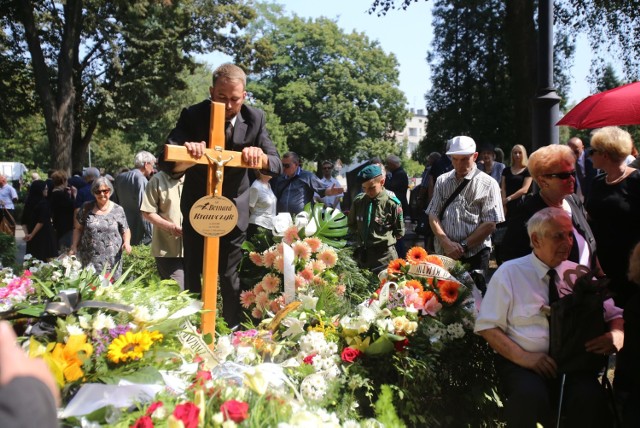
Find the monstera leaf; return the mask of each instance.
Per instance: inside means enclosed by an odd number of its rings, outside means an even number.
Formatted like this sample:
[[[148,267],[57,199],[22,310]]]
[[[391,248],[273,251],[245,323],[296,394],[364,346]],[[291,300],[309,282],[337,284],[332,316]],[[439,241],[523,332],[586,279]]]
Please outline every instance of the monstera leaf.
[[[309,222],[304,228],[304,234],[307,236],[316,236],[328,245],[338,248],[343,248],[346,244],[346,238],[348,231],[348,224],[347,216],[339,210],[334,208],[328,207],[321,203],[316,203],[313,207],[309,203],[305,205],[304,210],[309,216]]]

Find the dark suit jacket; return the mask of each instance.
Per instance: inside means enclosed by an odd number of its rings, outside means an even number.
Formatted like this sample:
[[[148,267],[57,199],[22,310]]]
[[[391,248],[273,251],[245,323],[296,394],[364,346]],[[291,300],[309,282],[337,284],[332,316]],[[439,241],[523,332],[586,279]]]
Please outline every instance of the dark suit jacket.
[[[526,222],[537,212],[548,207],[542,198],[539,193],[526,195],[522,203],[509,218],[507,222],[507,229],[502,244],[501,255],[505,261],[521,257],[531,253],[530,240],[527,231]],[[596,260],[596,242],[590,227],[587,221],[584,206],[574,194],[564,197],[571,207],[573,227],[582,235],[589,247],[590,253],[592,255],[590,268],[594,269]],[[574,248],[569,258],[569,260],[579,263],[577,256],[577,244],[574,239]]]
[[[269,136],[265,126],[265,116],[263,111],[243,104],[236,120],[233,133],[233,144],[227,144],[226,150],[241,151],[246,147],[253,146],[260,147],[269,158],[269,171],[271,175],[281,174],[282,168],[281,160],[275,147]],[[186,142],[199,142],[204,140],[208,145],[211,101],[206,100],[198,104],[183,109],[175,127],[169,134],[167,144],[182,145]],[[247,168],[225,168],[222,194],[235,202],[238,210],[238,228],[243,231],[247,229],[249,214],[249,194],[250,182]],[[207,165],[195,165],[187,170],[181,200],[181,208],[185,221],[189,221],[189,212],[193,204],[206,193]]]
[[[585,201],[588,199],[590,193],[592,180],[597,174],[597,169],[594,168],[591,158],[587,156],[585,151],[583,151],[584,161],[584,169],[581,173],[577,173],[577,179],[578,179],[580,188],[584,197]],[[576,171],[579,167],[576,160]]]

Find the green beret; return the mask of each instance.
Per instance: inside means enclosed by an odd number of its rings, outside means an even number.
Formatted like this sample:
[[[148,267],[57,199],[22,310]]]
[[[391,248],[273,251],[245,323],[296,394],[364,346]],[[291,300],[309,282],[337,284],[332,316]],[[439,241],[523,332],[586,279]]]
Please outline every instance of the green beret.
[[[382,175],[382,171],[380,166],[373,164],[374,165],[369,165],[364,168],[359,172],[357,176],[360,182],[363,183],[371,179]]]

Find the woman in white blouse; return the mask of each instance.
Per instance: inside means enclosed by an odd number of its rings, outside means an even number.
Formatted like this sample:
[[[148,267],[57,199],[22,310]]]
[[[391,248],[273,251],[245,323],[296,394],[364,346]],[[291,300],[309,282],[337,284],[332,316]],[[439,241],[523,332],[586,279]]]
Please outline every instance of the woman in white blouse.
[[[273,219],[276,215],[276,205],[277,199],[273,192],[269,183],[271,176],[262,174],[257,170],[255,170],[256,179],[253,183],[249,191],[249,224],[247,232],[247,240],[251,239],[256,233],[268,231],[270,234],[273,227]]]

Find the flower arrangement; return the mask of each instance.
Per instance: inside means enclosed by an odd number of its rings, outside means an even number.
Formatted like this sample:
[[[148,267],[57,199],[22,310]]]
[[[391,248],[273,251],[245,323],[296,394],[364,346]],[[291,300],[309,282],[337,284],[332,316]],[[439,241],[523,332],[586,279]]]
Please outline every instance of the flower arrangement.
[[[47,263],[28,260],[20,276],[5,269],[0,287],[6,317],[18,318],[14,326],[26,333],[25,345],[31,355],[45,359],[63,392],[65,408],[59,413],[68,427],[101,424],[117,427],[281,427],[324,426],[369,427],[410,425],[423,426],[467,424],[491,414],[491,375],[487,348],[471,331],[474,315],[470,279],[459,264],[414,247],[405,259],[393,261],[375,282],[366,298],[358,299],[351,293],[354,265],[347,249],[336,249],[319,239],[288,228],[281,241],[247,255],[259,274],[250,294],[243,294],[243,304],[262,318],[257,327],[218,335],[213,352],[190,345],[191,339],[204,344],[196,329],[187,327],[189,321],[197,322],[198,303],[170,283],[146,279],[141,272],[133,281],[126,273],[114,282],[98,273],[80,267],[73,257]],[[285,244],[290,247],[290,263],[295,300],[285,301]],[[456,401],[456,415],[451,415],[450,402]]]

